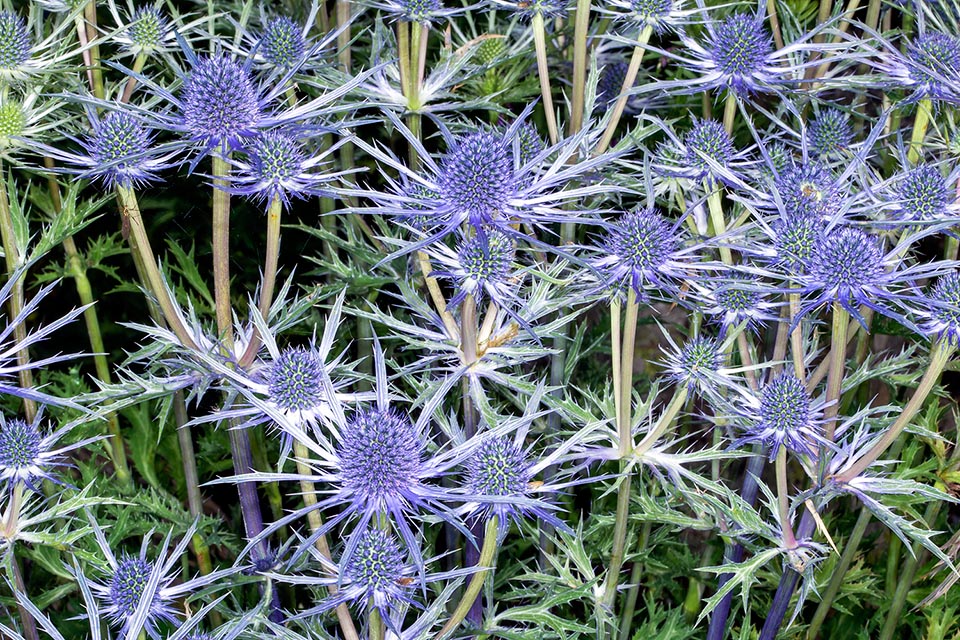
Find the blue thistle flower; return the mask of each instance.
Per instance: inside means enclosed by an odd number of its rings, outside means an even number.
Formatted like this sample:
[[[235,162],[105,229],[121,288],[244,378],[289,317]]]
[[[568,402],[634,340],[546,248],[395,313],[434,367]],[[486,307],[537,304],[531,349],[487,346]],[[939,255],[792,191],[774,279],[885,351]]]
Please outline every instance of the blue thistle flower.
[[[935,336],[954,345],[960,345],[960,272],[952,271],[941,276],[925,296],[918,314],[923,321],[921,327],[924,333]]]
[[[522,166],[538,157],[544,150],[547,145],[534,124],[528,122],[524,122],[516,129],[516,136],[518,147],[518,156],[519,164]]]
[[[720,122],[695,118],[694,125],[685,137],[685,144],[687,151],[685,160],[692,169],[699,172],[701,178],[711,174],[711,163],[722,166],[727,166],[734,157],[735,151],[733,141]]]
[[[668,124],[654,119],[668,137],[667,141],[658,147],[653,167],[658,174],[684,179],[694,182],[689,188],[703,188],[702,181],[706,179],[713,183],[719,181],[729,185],[741,185],[746,175],[746,170],[752,163],[747,157],[747,152],[737,150],[731,137],[725,130],[721,122],[692,117],[693,125],[681,138]]]
[[[955,83],[960,77],[960,40],[954,36],[936,32],[928,32],[919,35],[911,41],[907,42],[905,53],[910,78],[914,84],[915,92],[931,97],[956,101],[957,89]]]
[[[531,19],[534,15],[541,14],[545,21],[554,18],[564,16],[567,12],[569,2],[566,0],[491,0],[494,5],[499,8],[503,8],[517,13],[527,19]]]
[[[480,233],[474,234],[460,242],[455,252],[442,243],[432,246],[426,253],[437,260],[436,276],[454,280],[458,286],[456,292],[449,302],[450,306],[458,305],[468,294],[480,298],[485,294],[509,313],[517,301],[516,291],[518,286],[510,281],[514,274],[514,267],[516,243],[512,238],[493,228]]]
[[[747,395],[745,435],[731,445],[735,448],[748,443],[760,443],[767,447],[769,459],[774,460],[782,446],[795,454],[816,457],[818,445],[831,446],[821,433],[822,408],[807,392],[805,384],[791,373],[784,372],[766,383],[757,394]]]
[[[621,92],[628,68],[628,64],[622,60],[605,63],[599,76],[596,88],[596,100],[601,110],[605,110],[617,100]]]
[[[956,177],[945,178],[936,166],[922,164],[895,178],[891,191],[892,200],[889,204],[896,222],[911,223],[938,221],[946,219],[955,219],[960,211],[956,195],[951,184]]]
[[[821,110],[810,124],[807,133],[809,147],[816,155],[827,158],[839,155],[846,151],[850,146],[853,140],[853,131],[847,114],[837,108],[828,108]]]
[[[302,199],[322,192],[321,185],[336,179],[341,174],[326,174],[315,171],[319,166],[329,163],[330,155],[341,145],[334,145],[318,155],[308,156],[302,141],[287,133],[279,131],[264,132],[252,140],[244,149],[247,158],[232,161],[239,169],[225,189],[236,194],[250,196],[267,203],[276,198],[288,207],[291,197]]]
[[[63,485],[53,472],[56,468],[68,466],[67,454],[100,439],[96,437],[86,439],[58,447],[60,440],[72,430],[72,424],[47,434],[42,431],[42,411],[30,422],[17,418],[8,419],[0,412],[0,483],[5,484],[9,490],[19,483],[34,491],[39,491],[39,481],[46,480]]]
[[[19,78],[22,67],[30,58],[32,46],[31,39],[24,20],[16,14],[10,11],[0,11],[0,77],[9,78]]]
[[[222,149],[239,147],[243,138],[250,137],[254,134],[263,117],[262,109],[255,84],[249,70],[230,57],[221,54],[196,58],[193,67],[187,76],[181,91],[181,113],[185,128],[191,138],[209,149],[214,147]]]
[[[668,28],[675,28],[696,11],[683,9],[684,0],[610,0],[599,10],[625,22],[630,22],[641,28],[649,26],[659,33]]]
[[[746,322],[749,329],[756,331],[766,322],[774,321],[778,318],[769,312],[777,305],[765,300],[765,294],[771,288],[754,275],[746,272],[732,270],[722,274],[722,278],[713,284],[711,288],[704,287],[702,283],[693,281],[692,285],[703,302],[702,308],[704,313],[715,317],[721,323],[720,336],[725,335],[729,329]]]
[[[138,187],[158,179],[157,172],[170,166],[176,152],[175,147],[154,145],[154,134],[137,114],[129,110],[112,110],[100,117],[93,109],[87,109],[87,115],[91,122],[92,132],[77,142],[81,149],[75,152],[37,142],[31,142],[30,146],[38,151],[61,161],[67,165],[56,169],[61,172],[76,174],[83,178],[99,179],[107,188],[124,187]]]
[[[757,76],[763,77],[770,62],[770,57],[773,50],[773,41],[759,16],[747,13],[736,13],[715,23],[709,43],[712,60],[718,71],[725,79],[726,84],[738,92],[748,92],[755,89]]]
[[[274,403],[283,411],[300,414],[315,410],[324,401],[324,392],[321,379],[324,367],[324,363],[317,352],[299,347],[295,347],[282,350],[278,357],[267,366],[264,375],[267,382],[268,392]]]
[[[654,209],[642,209],[623,215],[618,221],[610,225],[600,247],[601,255],[590,262],[599,273],[605,287],[619,292],[630,286],[640,299],[646,299],[652,290],[662,290],[668,299],[674,298],[678,290],[678,282],[689,268],[702,265],[694,265],[692,259],[698,247],[684,247],[680,222],[669,221]]]
[[[592,144],[599,131],[585,131],[544,149],[532,158],[525,158],[521,145],[529,135],[519,133],[531,111],[529,107],[503,132],[480,130],[454,136],[442,125],[441,130],[448,144],[448,151],[437,161],[401,121],[388,111],[386,117],[417,151],[424,169],[416,174],[390,154],[358,139],[353,142],[382,162],[399,171],[404,179],[399,184],[391,182],[393,193],[359,190],[351,193],[372,200],[376,206],[353,210],[359,213],[394,216],[412,226],[435,229],[431,235],[403,247],[383,260],[389,260],[423,248],[459,230],[466,224],[479,234],[495,229],[510,237],[556,253],[562,253],[561,249],[518,231],[518,227],[546,228],[550,223],[582,221],[585,213],[564,205],[583,202],[589,196],[618,189],[602,183],[593,174],[610,161],[611,154],[592,157],[576,164],[568,162],[574,152]],[[434,220],[424,223],[425,210]],[[426,194],[421,200],[416,198],[418,193]]]
[[[944,272],[950,263],[919,264],[902,268],[904,258],[896,248],[888,254],[884,254],[879,239],[857,228],[840,226],[829,231],[822,236],[806,262],[805,273],[797,278],[802,286],[801,291],[809,296],[796,319],[827,303],[838,303],[865,327],[865,321],[859,311],[859,306],[866,306],[916,331],[915,325],[903,315],[903,311],[912,297],[913,283],[916,279],[934,277]]]
[[[188,580],[177,581],[183,555],[195,531],[195,524],[190,527],[180,541],[170,550],[171,532],[165,537],[155,560],[148,560],[147,551],[152,545],[153,530],[142,539],[139,555],[122,555],[118,558],[111,549],[101,528],[91,520],[97,542],[107,561],[108,567],[104,582],[89,582],[90,591],[102,602],[102,612],[113,627],[119,628],[122,637],[135,637],[142,631],[155,640],[162,638],[157,625],[163,622],[177,624],[180,613],[175,603],[192,592],[238,572],[240,568],[220,570]]]
[[[841,209],[841,197],[838,182],[830,168],[816,161],[794,162],[775,177],[774,184],[786,214],[793,216],[813,216],[828,220],[833,219]]]
[[[778,263],[793,273],[800,273],[805,269],[821,239],[826,227],[824,223],[818,216],[801,215],[785,215],[776,220],[773,226],[773,238],[775,250],[775,258]]]
[[[463,13],[467,9],[461,8],[444,8],[442,0],[369,0],[369,4],[387,14],[391,19],[406,22],[414,22],[426,25]]]
[[[307,50],[307,44],[301,27],[291,19],[284,16],[277,16],[269,19],[264,26],[260,41],[260,53],[269,64],[280,69],[289,69],[298,65],[302,62]]]
[[[668,378],[676,384],[685,387],[689,393],[698,393],[712,401],[719,401],[726,391],[738,389],[737,382],[728,364],[726,354],[730,351],[729,347],[737,335],[731,332],[721,340],[712,336],[701,335],[690,337],[682,345],[678,345],[667,331],[663,333],[667,343],[663,350],[665,357],[661,363]]]

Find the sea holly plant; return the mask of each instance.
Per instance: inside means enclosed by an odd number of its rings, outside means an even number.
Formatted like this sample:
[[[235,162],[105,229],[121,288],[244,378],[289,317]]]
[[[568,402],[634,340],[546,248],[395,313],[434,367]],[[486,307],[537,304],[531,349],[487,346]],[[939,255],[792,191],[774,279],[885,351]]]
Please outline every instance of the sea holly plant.
[[[0,569],[4,602],[0,634],[19,640],[79,638],[437,640],[471,637],[538,638],[949,638],[957,635],[957,356],[960,345],[960,177],[957,128],[960,9],[955,3],[662,0],[317,2],[40,0],[0,5]]]

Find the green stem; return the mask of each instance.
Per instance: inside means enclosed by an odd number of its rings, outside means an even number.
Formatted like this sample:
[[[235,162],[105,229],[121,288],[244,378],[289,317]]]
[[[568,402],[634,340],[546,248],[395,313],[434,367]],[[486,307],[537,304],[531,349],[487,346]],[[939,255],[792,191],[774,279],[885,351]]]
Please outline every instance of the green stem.
[[[819,630],[832,607],[833,602],[846,577],[846,573],[856,554],[859,544],[865,533],[871,517],[871,513],[867,508],[862,508],[857,521],[845,545],[841,557],[833,571],[829,585],[824,593],[807,630],[807,640],[815,640]]]
[[[281,231],[282,203],[279,197],[274,197],[270,203],[267,214],[267,232],[264,268],[258,303],[258,311],[263,320],[268,321],[270,309],[272,305],[278,269],[278,261]],[[248,366],[254,360],[261,344],[261,337],[255,327],[253,334],[240,360],[240,367]]]
[[[781,31],[776,4],[777,0],[767,0],[766,6],[768,15],[770,20],[771,31],[772,31],[776,47],[778,50],[784,48],[784,43]]]
[[[611,115],[601,140],[594,151],[594,155],[599,155],[605,152],[609,147],[614,135],[615,131],[629,99],[628,92],[632,89],[642,62],[645,49],[653,30],[653,26],[647,25],[639,32],[638,40],[631,57],[621,89],[621,94],[611,111]]]
[[[910,146],[907,159],[910,164],[915,165],[921,157],[923,142],[929,123],[931,115],[932,104],[930,98],[926,98],[919,101],[911,135]]]
[[[228,351],[233,349],[233,334],[232,311],[230,295],[230,193],[224,189],[229,187],[227,179],[231,170],[227,160],[219,155],[213,155],[213,166],[214,187],[213,194],[213,219],[212,242],[215,304],[218,332]]]
[[[6,172],[0,161],[0,220],[0,232],[4,253],[7,279],[10,279],[21,265],[21,249],[17,244],[16,234],[10,204],[8,189],[11,181],[7,180]],[[24,301],[25,274],[21,274],[13,286],[8,302],[10,319],[18,318],[23,308]],[[18,374],[20,386],[24,389],[31,389],[34,385],[32,371],[26,367],[30,360],[29,349],[24,347],[16,353],[18,365],[24,367]],[[13,328],[14,341],[21,343],[27,338],[27,328],[24,322],[17,322]],[[32,421],[37,411],[35,402],[30,399],[23,399],[24,411],[28,421]]]
[[[531,26],[534,38],[535,52],[541,93],[549,137],[552,145],[559,141],[559,132],[553,103],[549,69],[546,48],[546,34],[543,16],[541,12],[534,12]]]
[[[776,482],[778,501],[778,511],[784,543],[787,549],[792,549],[796,547],[797,543],[790,520],[789,509],[789,496],[787,482],[787,450],[785,446],[781,446],[777,454],[775,463],[776,477]]]
[[[824,410],[825,432],[827,439],[832,441],[836,426],[842,383],[845,371],[845,357],[847,346],[847,332],[849,321],[849,314],[839,303],[835,302],[832,308],[832,324],[830,364],[827,376],[826,405]]]
[[[587,61],[587,43],[590,20],[591,6],[591,0],[578,0],[576,8],[574,30],[573,69],[573,93],[568,135],[574,135],[582,129],[584,116]]]
[[[138,254],[144,272],[145,282],[158,304],[165,320],[184,345],[192,349],[197,349],[197,344],[183,323],[164,283],[145,228],[136,196],[131,188],[120,186],[116,190],[125,227],[129,230],[128,240],[133,251]]]
[[[665,432],[669,426],[673,424],[674,420],[686,402],[688,395],[688,387],[685,385],[679,385],[675,390],[673,398],[666,408],[656,424],[644,438],[634,449],[634,458],[641,458],[656,442]]]
[[[137,78],[131,75],[127,79],[121,99],[121,103],[128,103],[137,85]],[[139,74],[143,70],[147,57],[145,53],[139,53],[135,58],[132,70],[135,74]]]
[[[707,198],[709,213],[715,237],[719,237],[725,235],[727,230],[723,211],[722,200],[722,193],[719,184],[712,184],[707,181],[704,185],[709,194]],[[733,259],[731,249],[724,244],[720,244],[719,250],[722,262],[726,265],[733,265]]]
[[[625,458],[633,451],[632,426],[632,408],[633,374],[635,351],[635,342],[639,305],[636,298],[636,293],[631,286],[628,295],[622,337],[623,341],[620,353],[620,414],[618,418],[618,445],[621,458]]]
[[[903,409],[897,419],[887,430],[883,436],[867,453],[862,456],[845,472],[835,477],[837,482],[846,483],[856,477],[876,461],[897,438],[919,411],[930,393],[936,385],[954,350],[953,346],[943,341],[937,341],[932,348],[930,356],[930,362],[919,384],[908,403]]]
[[[629,512],[631,492],[631,475],[627,460],[622,460],[621,465],[621,472],[623,476],[621,483],[617,490],[617,502],[614,525],[612,550],[604,586],[604,591],[601,601],[601,605],[612,610],[616,599],[620,574],[626,552],[626,543],[629,520]],[[616,629],[610,628],[606,634],[609,639],[614,637]]]
[[[93,85],[92,89],[95,97],[102,100],[105,96],[102,70],[100,64],[99,47],[96,43],[88,48],[89,54]],[[96,0],[90,0],[85,7],[84,12],[84,16],[87,23],[87,38],[89,42],[95,42],[97,35],[97,17]]]
[[[723,121],[724,128],[727,133],[732,135],[733,128],[737,107],[737,98],[735,93],[729,88],[726,93]]]
[[[434,638],[434,640],[442,640],[455,631],[464,619],[478,597],[488,574],[493,571],[497,548],[498,526],[498,516],[493,516],[487,522],[484,533],[484,540],[477,565],[478,571],[474,573],[462,597],[447,622]]]

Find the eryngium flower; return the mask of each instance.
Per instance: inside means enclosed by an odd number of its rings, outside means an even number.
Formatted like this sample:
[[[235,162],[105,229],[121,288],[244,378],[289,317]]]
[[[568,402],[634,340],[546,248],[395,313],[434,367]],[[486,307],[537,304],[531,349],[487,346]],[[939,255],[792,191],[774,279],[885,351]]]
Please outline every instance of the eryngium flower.
[[[291,197],[302,199],[320,192],[322,185],[335,179],[339,174],[317,173],[316,168],[328,162],[330,154],[341,145],[335,145],[316,155],[308,155],[302,141],[287,133],[276,131],[262,133],[245,146],[246,159],[237,159],[234,163],[239,169],[226,189],[232,193],[250,196],[267,203],[277,198],[288,207]]]
[[[472,452],[466,460],[465,492],[469,501],[463,509],[469,514],[486,518],[497,516],[500,536],[506,532],[511,522],[533,517],[538,518],[561,530],[570,531],[569,527],[552,513],[557,507],[537,498],[536,493],[553,493],[559,487],[537,486],[534,482],[534,478],[544,465],[532,462],[522,447],[522,439],[527,429],[520,429],[514,437],[505,436],[485,438]]]
[[[30,422],[17,418],[8,419],[0,412],[0,481],[10,489],[20,482],[31,490],[39,491],[39,481],[48,480],[58,484],[63,484],[52,472],[59,467],[68,466],[67,454],[99,439],[95,437],[82,440],[63,446],[57,447],[60,440],[71,431],[72,426],[68,425],[45,435],[41,429],[42,411]]]
[[[22,66],[29,59],[31,52],[31,40],[24,20],[16,14],[10,11],[0,11],[0,78],[8,79],[18,77]]]
[[[262,113],[257,89],[249,70],[227,55],[219,54],[198,57],[186,78],[180,94],[180,104],[183,123],[190,138],[208,149],[239,147],[243,138],[252,136],[262,117]]]
[[[681,346],[676,343],[666,331],[664,335],[668,344],[664,350],[665,358],[661,363],[668,377],[676,384],[685,387],[689,393],[697,392],[711,401],[716,401],[724,395],[725,391],[735,387],[736,381],[727,365],[726,361],[730,346],[735,338],[734,334],[730,334],[721,341],[709,336],[701,335],[688,338]]]
[[[791,373],[785,372],[774,378],[764,385],[757,396],[747,396],[746,434],[732,445],[736,447],[746,443],[760,443],[767,447],[770,460],[776,458],[781,446],[796,454],[816,456],[818,444],[829,445],[821,433],[820,424],[821,410],[808,393],[805,384]]]
[[[134,12],[127,28],[127,38],[129,39],[131,52],[137,54],[146,54],[163,49],[168,35],[168,26],[165,18],[158,7],[141,7]]]
[[[730,271],[723,274],[721,279],[713,283],[711,287],[705,287],[703,283],[695,281],[691,283],[703,303],[701,307],[704,313],[715,317],[721,323],[720,334],[722,337],[731,328],[746,322],[749,329],[756,331],[766,322],[777,319],[770,312],[776,305],[765,300],[765,294],[770,288],[757,277],[749,273],[737,271]]]
[[[369,0],[369,4],[385,13],[393,19],[405,22],[416,22],[424,25],[462,13],[466,9],[460,8],[444,8],[442,0]]]
[[[604,110],[618,98],[621,92],[628,68],[628,63],[621,61],[611,61],[604,64],[597,83],[596,92],[596,98],[598,106]]]
[[[314,411],[324,400],[324,392],[322,380],[324,364],[316,350],[294,347],[284,349],[279,356],[265,367],[264,376],[270,397],[280,410],[293,414],[301,414]]]
[[[910,328],[917,329],[903,314],[908,302],[915,297],[913,283],[917,279],[934,277],[944,273],[951,264],[944,262],[903,266],[905,260],[897,248],[884,255],[879,239],[857,228],[838,227],[823,235],[806,262],[806,272],[797,278],[806,297],[797,319],[827,303],[838,303],[862,324],[866,324],[858,308],[865,306]]]
[[[682,10],[683,0],[608,0],[600,10],[610,14],[619,19],[632,22],[641,28],[650,27],[657,32],[661,32],[668,27],[674,27],[694,11]]]
[[[926,295],[918,315],[923,319],[922,328],[926,334],[933,335],[954,345],[960,345],[960,272],[952,271],[940,277]]]
[[[680,280],[691,265],[685,261],[694,249],[682,247],[680,222],[669,221],[654,209],[641,209],[624,215],[616,223],[610,224],[600,247],[601,255],[593,260],[592,265],[599,273],[605,286],[616,291],[632,288],[639,299],[646,299],[651,290],[661,290],[668,294],[676,292]]]
[[[702,180],[708,179],[711,184],[719,181],[729,185],[743,185],[747,167],[753,163],[748,159],[746,150],[738,152],[731,137],[720,122],[693,117],[693,125],[682,137],[669,125],[651,117],[668,139],[657,148],[653,166],[657,175],[689,180],[695,182],[683,190],[703,188]]]
[[[718,73],[727,85],[737,92],[748,92],[754,90],[759,79],[764,79],[769,72],[770,56],[773,50],[773,41],[759,16],[747,13],[736,13],[713,24],[712,34],[708,42],[710,57]]]
[[[715,166],[726,167],[734,157],[735,151],[733,141],[720,122],[695,118],[694,125],[685,137],[684,142],[687,151],[685,158],[688,167],[699,175],[692,176],[699,179],[715,173],[711,167]]]
[[[801,214],[797,215],[785,214],[776,220],[772,226],[773,243],[775,250],[775,261],[794,274],[804,271],[825,230],[825,224],[819,216]]]
[[[774,185],[787,215],[792,216],[815,216],[825,219],[832,219],[840,209],[840,193],[836,178],[828,167],[816,161],[807,162],[793,163],[775,177]]]
[[[462,243],[458,249],[459,267],[453,274],[460,282],[460,291],[453,297],[453,305],[468,294],[478,294],[486,291],[493,300],[504,301],[509,298],[508,278],[511,274],[515,255],[515,244],[513,240],[497,230],[490,230],[482,234],[476,234]]]
[[[195,531],[193,524],[170,552],[171,533],[167,534],[154,561],[147,558],[147,548],[155,547],[152,530],[143,538],[139,554],[134,556],[124,554],[118,558],[111,549],[100,527],[91,521],[98,544],[108,563],[108,572],[104,583],[89,582],[90,589],[102,602],[102,611],[112,626],[120,628],[120,635],[126,638],[135,637],[142,631],[155,640],[162,637],[158,628],[161,622],[176,624],[181,611],[175,603],[194,591],[220,580],[240,569],[231,569],[212,572],[208,575],[177,582],[183,555]]]
[[[849,148],[853,138],[853,131],[847,114],[840,110],[832,107],[821,110],[810,124],[807,132],[808,146],[816,155],[824,157],[832,157],[843,153]]]
[[[494,132],[478,132],[459,137],[456,146],[447,153],[442,162],[439,183],[441,197],[456,209],[465,213],[470,224],[474,226],[492,224],[494,217],[507,209],[508,201],[514,190],[514,160],[509,140]]]
[[[285,16],[277,16],[269,19],[264,27],[260,42],[260,48],[259,52],[269,64],[282,69],[289,69],[301,63],[306,52],[306,41],[301,26]]]
[[[894,200],[890,203],[895,221],[909,223],[928,222],[957,217],[960,211],[953,185],[954,180],[945,178],[936,166],[923,164],[908,171],[894,181],[891,195]]]

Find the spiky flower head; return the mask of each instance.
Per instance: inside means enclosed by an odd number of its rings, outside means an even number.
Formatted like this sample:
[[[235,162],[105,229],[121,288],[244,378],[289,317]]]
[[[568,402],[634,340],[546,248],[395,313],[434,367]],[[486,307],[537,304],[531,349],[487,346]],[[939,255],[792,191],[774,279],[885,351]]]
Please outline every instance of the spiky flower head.
[[[506,38],[502,37],[491,37],[482,41],[476,49],[475,57],[482,65],[490,65],[497,61],[506,51]]]
[[[266,368],[265,377],[270,399],[282,410],[289,413],[297,413],[308,412],[314,409],[325,400],[322,377],[324,365],[315,350],[298,347],[292,347],[283,350]]]
[[[826,219],[833,217],[840,208],[840,193],[836,179],[829,167],[815,161],[792,163],[788,168],[777,175],[774,184],[787,214],[793,216],[816,216]]]
[[[94,126],[93,134],[89,140],[88,145],[95,172],[110,186],[120,186],[127,187],[144,183],[155,177],[149,165],[145,162],[152,139],[142,122],[132,113],[124,111],[112,111],[103,116]]]
[[[480,285],[503,283],[511,273],[515,251],[515,242],[503,233],[494,229],[490,229],[481,234],[476,234],[462,243],[458,252],[459,261],[467,279],[474,281]]]
[[[16,75],[20,68],[30,57],[32,43],[25,22],[21,17],[10,11],[0,11],[0,75]]]
[[[121,620],[133,616],[139,605],[153,569],[152,564],[137,556],[123,558],[116,568],[110,581],[110,597],[115,616]]]
[[[902,175],[896,182],[894,188],[894,205],[898,221],[911,222],[936,220],[950,216],[950,209],[955,200],[955,196],[950,185],[936,166],[921,164]]]
[[[518,160],[520,165],[524,165],[540,154],[545,149],[546,145],[544,140],[537,129],[535,125],[529,122],[525,122],[517,129],[516,134],[519,150]]]
[[[952,271],[940,277],[926,295],[924,309],[920,314],[924,319],[922,327],[925,332],[931,335],[935,335],[953,345],[960,345],[960,271]]]
[[[603,242],[602,248],[607,255],[599,260],[595,265],[606,278],[608,285],[622,287],[631,286],[640,297],[646,288],[666,286],[674,274],[672,261],[681,244],[679,235],[674,225],[654,209],[641,209],[624,215],[610,228]]]
[[[833,230],[822,237],[806,261],[806,267],[811,281],[817,283],[819,287],[829,292],[832,297],[846,306],[859,304],[859,300],[868,286],[885,281],[884,255],[880,243],[876,238],[857,228],[849,227],[842,227]]]
[[[264,27],[260,43],[260,53],[267,62],[276,67],[283,69],[290,69],[301,63],[306,50],[306,41],[304,37],[302,28],[292,20],[284,16],[276,16],[269,19]]]
[[[514,11],[529,19],[538,14],[542,15],[545,20],[551,18],[565,15],[568,4],[568,0],[492,0],[494,6],[501,7]]]
[[[470,223],[475,226],[491,223],[506,206],[514,188],[514,160],[510,144],[500,135],[490,132],[475,132],[458,137],[454,146],[444,157],[438,182],[441,188],[441,197],[457,210],[467,214]]]
[[[805,383],[787,371],[770,380],[760,391],[758,399],[751,399],[752,409],[745,435],[735,445],[749,442],[760,443],[768,447],[769,458],[773,460],[783,446],[795,454],[816,456],[816,444],[825,442],[820,432],[820,411],[806,389]]]
[[[853,139],[853,131],[847,114],[836,108],[831,108],[821,110],[810,124],[807,133],[809,146],[816,155],[824,157],[830,157],[840,154],[848,149]]]
[[[905,51],[907,69],[918,94],[941,99],[955,97],[958,89],[950,84],[958,79],[958,70],[960,70],[960,39],[950,35],[933,31],[925,31],[907,43]]]
[[[750,13],[738,12],[714,23],[710,47],[712,61],[723,76],[726,84],[737,92],[748,92],[754,89],[756,85],[755,76],[763,74],[769,65],[770,55],[773,49],[773,42],[762,21],[758,16]]]
[[[701,178],[714,173],[707,159],[722,167],[728,164],[735,155],[735,149],[733,141],[720,122],[712,120],[695,118],[694,125],[686,135],[684,141],[687,151],[685,159],[689,167],[699,170]]]
[[[399,545],[393,536],[379,528],[369,528],[361,535],[355,549],[343,569],[344,577],[350,581],[352,589],[356,589],[359,601],[366,607],[372,605],[382,608],[393,601],[402,598],[406,587],[403,580],[407,568]]]
[[[623,85],[628,69],[628,63],[622,61],[612,61],[605,63],[598,79],[596,90],[596,97],[598,105],[605,109],[618,98],[622,90]]]
[[[441,0],[399,0],[399,4],[402,8],[402,19],[409,22],[427,23],[433,19],[436,13],[442,10],[443,6]]]
[[[768,312],[775,305],[766,301],[764,292],[767,288],[755,275],[739,271],[730,271],[703,296],[707,304],[703,308],[704,313],[715,316],[721,324],[721,335],[725,334],[728,329],[746,322],[749,329],[757,330],[763,322],[776,319]],[[702,288],[702,284],[694,282],[694,290]]]
[[[667,335],[669,345],[663,365],[668,376],[673,382],[686,388],[688,392],[698,392],[712,399],[717,397],[722,388],[731,386],[732,379],[726,367],[723,345],[718,339],[704,335],[695,336],[687,339],[682,345],[678,345]]]
[[[795,273],[804,270],[807,263],[818,244],[823,233],[825,225],[819,217],[801,214],[797,215],[786,214],[774,223],[773,227],[777,261],[790,271]]]
[[[489,438],[478,447],[469,460],[466,481],[468,490],[475,495],[504,497],[524,495],[528,487],[529,480],[525,453],[508,437]]]
[[[12,419],[5,422],[0,429],[0,475],[4,480],[19,479],[36,475],[31,469],[38,469],[42,451],[43,437],[37,426],[20,419]]]
[[[262,117],[257,91],[249,70],[230,57],[219,53],[211,56],[198,57],[184,84],[180,98],[184,126],[192,139],[210,147],[238,146],[240,139],[250,135]]]
[[[405,500],[405,494],[418,482],[423,444],[417,430],[408,417],[392,409],[369,408],[356,411],[341,434],[341,441],[338,449],[343,485],[354,497],[359,506],[383,510],[386,506]]]
[[[127,36],[130,42],[130,49],[135,53],[148,54],[163,48],[168,28],[167,20],[158,7],[141,7],[134,12],[127,28]]]
[[[22,136],[27,126],[27,115],[24,110],[22,104],[16,100],[2,100],[0,103],[0,150],[14,146],[15,142],[14,138]]]

